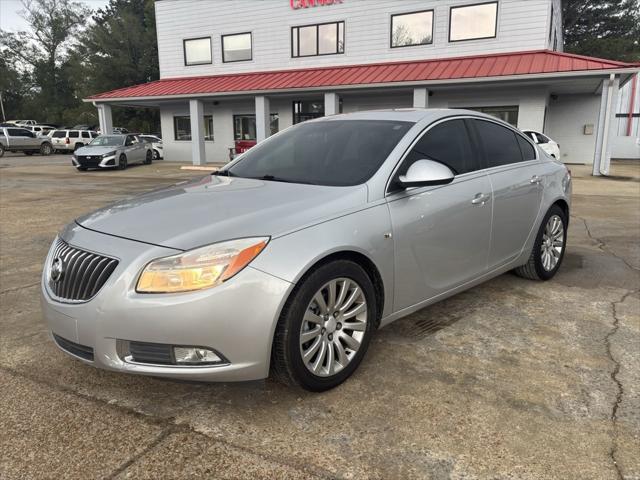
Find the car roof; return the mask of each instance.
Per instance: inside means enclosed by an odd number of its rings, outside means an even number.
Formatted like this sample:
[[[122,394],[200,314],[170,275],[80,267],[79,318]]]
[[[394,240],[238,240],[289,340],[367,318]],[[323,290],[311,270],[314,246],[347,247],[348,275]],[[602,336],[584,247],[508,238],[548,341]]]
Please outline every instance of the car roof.
[[[496,118],[486,114],[477,111],[462,109],[428,108],[426,109],[414,108],[400,108],[396,109],[385,109],[364,111],[321,117],[310,121],[313,122],[324,121],[347,120],[379,120],[402,121],[417,123],[426,120],[434,121],[439,119],[456,115],[469,115],[481,118],[487,118],[495,121]]]

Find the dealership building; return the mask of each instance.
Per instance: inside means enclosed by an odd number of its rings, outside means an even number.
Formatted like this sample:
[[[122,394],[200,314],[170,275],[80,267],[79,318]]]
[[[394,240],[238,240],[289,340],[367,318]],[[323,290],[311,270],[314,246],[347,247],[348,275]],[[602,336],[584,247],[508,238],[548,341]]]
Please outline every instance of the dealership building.
[[[607,174],[610,157],[640,158],[638,65],[562,53],[561,0],[500,0],[496,1],[456,0],[276,0],[265,1],[159,0],[155,2],[160,74],[160,80],[93,95],[88,100],[97,106],[102,132],[112,130],[112,107],[134,107],[159,108],[165,159],[201,164],[228,161],[231,153],[240,151],[293,124],[324,115],[387,108],[468,108],[492,114],[520,128],[543,132],[560,144],[562,162],[594,164],[594,174]]]

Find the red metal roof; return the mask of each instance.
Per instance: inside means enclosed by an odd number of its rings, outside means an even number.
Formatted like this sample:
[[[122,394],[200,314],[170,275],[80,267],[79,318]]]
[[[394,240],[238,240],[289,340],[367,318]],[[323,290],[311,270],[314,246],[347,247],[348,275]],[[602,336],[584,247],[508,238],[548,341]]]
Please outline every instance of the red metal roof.
[[[271,91],[320,87],[331,87],[374,84],[392,84],[398,82],[415,82],[469,79],[569,72],[579,72],[626,68],[634,68],[634,64],[551,51],[534,51],[399,62],[270,71],[191,77],[169,78],[97,94],[88,99],[92,100],[202,94]]]

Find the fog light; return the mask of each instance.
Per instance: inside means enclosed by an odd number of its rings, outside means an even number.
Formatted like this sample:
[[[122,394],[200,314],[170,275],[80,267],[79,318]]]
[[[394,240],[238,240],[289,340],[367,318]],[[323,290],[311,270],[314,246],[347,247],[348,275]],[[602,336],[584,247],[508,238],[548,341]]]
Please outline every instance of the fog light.
[[[174,355],[176,364],[189,365],[197,365],[221,363],[222,359],[212,351],[206,348],[192,347],[174,347]]]

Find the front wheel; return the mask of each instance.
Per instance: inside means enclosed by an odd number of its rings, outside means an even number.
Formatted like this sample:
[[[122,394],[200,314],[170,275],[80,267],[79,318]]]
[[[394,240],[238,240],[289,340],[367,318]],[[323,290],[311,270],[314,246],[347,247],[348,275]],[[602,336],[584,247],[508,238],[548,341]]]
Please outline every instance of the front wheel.
[[[151,164],[153,159],[153,154],[151,150],[147,150],[145,159],[144,163],[147,164]]]
[[[153,160],[159,160],[160,158],[160,154],[158,150],[154,149],[153,152]]]
[[[542,222],[534,243],[528,262],[524,265],[515,269],[515,273],[522,277],[534,280],[541,280],[545,281],[551,279],[557,272],[562,262],[566,248],[567,228],[567,216],[563,210],[557,205],[553,205],[546,214]]]
[[[312,391],[324,391],[335,387],[347,379],[357,368],[365,354],[373,332],[377,315],[374,286],[366,272],[356,263],[346,260],[339,260],[321,266],[305,278],[292,293],[284,308],[275,332],[271,365],[275,377],[287,384],[295,384]]]
[[[43,143],[40,148],[40,151],[41,155],[46,156],[50,155],[52,152],[52,145],[48,143]]]
[[[118,164],[118,168],[121,170],[125,170],[127,167],[127,159],[125,155],[123,154],[121,154],[119,158]]]

